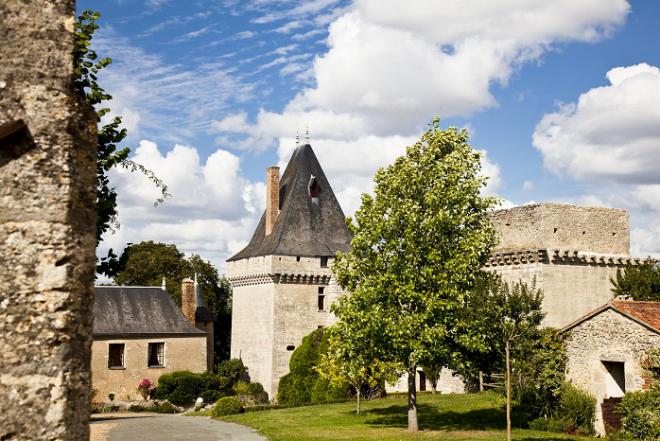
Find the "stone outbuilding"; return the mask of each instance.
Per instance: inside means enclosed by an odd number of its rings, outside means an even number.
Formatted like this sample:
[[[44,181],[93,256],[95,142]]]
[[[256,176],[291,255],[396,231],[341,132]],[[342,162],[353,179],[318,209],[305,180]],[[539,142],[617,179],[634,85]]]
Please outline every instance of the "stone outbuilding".
[[[195,315],[210,320],[212,330],[212,317],[204,311],[194,305],[194,281],[187,279],[183,281],[184,301],[188,290],[193,293],[193,306],[184,302],[184,311],[180,310],[164,288],[151,287],[98,286],[95,290],[93,342],[91,366],[92,372],[92,386],[96,393],[96,400],[106,401],[112,393],[117,400],[138,399],[137,385],[144,377],[156,383],[162,374],[183,370],[202,373],[208,369],[208,348],[213,346],[212,335],[199,327],[206,328],[209,323],[195,323]],[[186,317],[186,306],[194,311]]]
[[[615,300],[589,313],[562,329],[562,333],[568,333],[566,346],[567,350],[567,380],[582,389],[594,395],[597,401],[596,410],[596,431],[603,436],[607,425],[615,428],[618,422],[613,411],[614,407],[625,393],[644,389],[647,385],[643,372],[642,362],[649,350],[660,347],[660,302],[651,302]]]

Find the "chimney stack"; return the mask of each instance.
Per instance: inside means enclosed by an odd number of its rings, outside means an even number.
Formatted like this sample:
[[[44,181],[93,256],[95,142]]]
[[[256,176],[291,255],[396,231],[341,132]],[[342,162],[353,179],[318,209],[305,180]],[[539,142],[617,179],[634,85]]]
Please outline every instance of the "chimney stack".
[[[183,315],[195,326],[196,301],[195,296],[195,289],[194,282],[191,278],[186,278],[182,281],[181,292],[181,304]]]
[[[266,185],[266,206],[265,229],[265,235],[267,236],[271,234],[279,213],[279,167],[274,166],[267,168]]]

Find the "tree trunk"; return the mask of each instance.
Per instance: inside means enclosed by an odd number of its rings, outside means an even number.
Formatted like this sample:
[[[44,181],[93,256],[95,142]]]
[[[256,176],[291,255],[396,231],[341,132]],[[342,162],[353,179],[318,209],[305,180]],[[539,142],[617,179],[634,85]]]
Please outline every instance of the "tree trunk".
[[[506,365],[505,379],[506,395],[506,412],[507,434],[507,441],[512,441],[511,426],[511,403],[510,380],[510,342],[507,340],[505,343]]]
[[[408,432],[418,432],[419,428],[417,415],[416,394],[416,366],[412,363],[408,368]]]
[[[481,371],[479,371],[479,389],[481,393],[482,391],[483,393],[484,389],[483,372]]]
[[[435,379],[431,380],[431,388],[432,394],[436,394],[437,390],[437,385],[438,381],[436,377]]]
[[[356,414],[359,415],[360,413],[360,402],[361,394],[360,387],[356,388],[356,393],[357,403]]]

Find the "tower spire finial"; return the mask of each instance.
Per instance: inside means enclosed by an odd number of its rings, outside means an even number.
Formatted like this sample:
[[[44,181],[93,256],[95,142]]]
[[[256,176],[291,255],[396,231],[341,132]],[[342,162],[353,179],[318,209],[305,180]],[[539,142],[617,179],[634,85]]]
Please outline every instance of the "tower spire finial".
[[[306,140],[306,143],[309,144],[309,126],[306,126],[306,132],[305,136]]]
[[[298,129],[296,132],[296,147],[298,147],[300,142],[300,137]]]

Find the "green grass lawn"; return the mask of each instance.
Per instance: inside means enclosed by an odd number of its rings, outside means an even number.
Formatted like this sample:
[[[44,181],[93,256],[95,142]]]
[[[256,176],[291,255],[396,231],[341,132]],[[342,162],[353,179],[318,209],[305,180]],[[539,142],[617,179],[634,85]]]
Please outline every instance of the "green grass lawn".
[[[489,392],[476,394],[433,395],[426,393],[418,395],[418,412],[421,431],[417,434],[407,434],[407,408],[405,395],[391,395],[386,398],[363,402],[361,415],[355,415],[355,402],[293,408],[246,413],[221,419],[253,427],[273,441],[342,440],[381,440],[385,441],[414,440],[505,440],[505,412],[496,405],[497,395]],[[581,440],[594,439],[516,428],[523,425],[522,419],[514,414],[513,423],[514,427],[513,436],[516,440]]]

